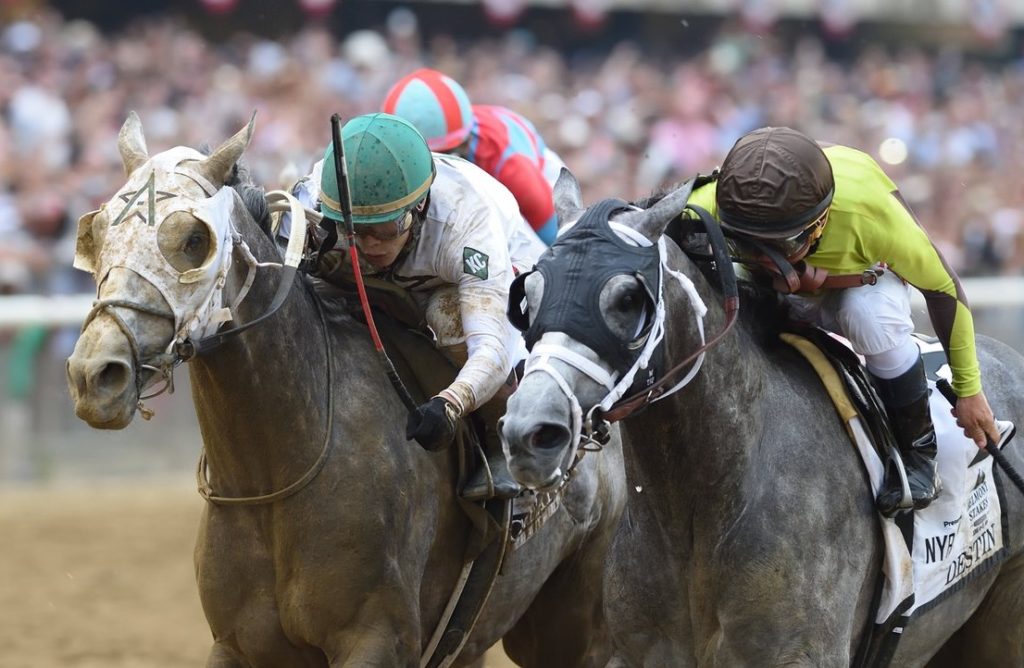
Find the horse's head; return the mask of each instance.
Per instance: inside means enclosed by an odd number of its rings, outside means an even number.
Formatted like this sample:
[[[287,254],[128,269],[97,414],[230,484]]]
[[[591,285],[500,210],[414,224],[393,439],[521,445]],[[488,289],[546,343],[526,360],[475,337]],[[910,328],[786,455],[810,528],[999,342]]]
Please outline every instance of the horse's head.
[[[681,214],[691,189],[686,185],[645,210],[611,199],[584,210],[577,181],[564,169],[554,188],[555,205],[562,228],[558,240],[538,262],[535,271],[520,276],[512,286],[508,315],[523,332],[531,352],[520,388],[511,398],[501,428],[515,476],[527,487],[542,488],[555,484],[573,463],[582,434],[594,427],[595,409],[607,410],[616,400],[651,383],[652,365],[663,333],[662,266],[661,237],[669,221]]]
[[[212,332],[223,319],[222,301],[234,244],[234,217],[245,212],[235,189],[224,186],[251,137],[252,122],[208,156],[181,146],[149,157],[139,120],[133,111],[120,130],[119,147],[128,181],[100,210],[83,215],[79,221],[74,267],[91,272],[97,284],[97,299],[67,365],[69,388],[78,417],[97,428],[123,428],[132,420],[144,388],[160,374],[169,379],[170,368],[179,361],[176,346],[183,341]]]

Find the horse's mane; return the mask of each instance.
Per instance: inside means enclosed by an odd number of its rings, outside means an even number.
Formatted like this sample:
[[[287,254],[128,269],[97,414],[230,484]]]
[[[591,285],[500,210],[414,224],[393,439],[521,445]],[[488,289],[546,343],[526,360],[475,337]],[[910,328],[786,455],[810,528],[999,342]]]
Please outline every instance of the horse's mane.
[[[226,184],[234,189],[239,195],[253,219],[266,234],[272,238],[270,210],[265,198],[265,189],[254,182],[247,165],[240,161],[234,167],[231,175]]]

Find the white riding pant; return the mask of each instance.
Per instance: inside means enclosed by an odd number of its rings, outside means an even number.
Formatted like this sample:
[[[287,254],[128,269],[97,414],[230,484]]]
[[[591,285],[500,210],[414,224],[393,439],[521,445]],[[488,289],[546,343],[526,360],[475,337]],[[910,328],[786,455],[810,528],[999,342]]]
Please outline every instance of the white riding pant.
[[[825,329],[839,333],[850,341],[855,352],[864,356],[867,368],[874,375],[883,379],[896,378],[911,369],[921,353],[911,337],[914,329],[910,305],[910,286],[888,269],[875,284],[854,288],[823,291],[815,295],[787,295],[787,301],[790,307],[790,316],[795,320],[816,324]]]

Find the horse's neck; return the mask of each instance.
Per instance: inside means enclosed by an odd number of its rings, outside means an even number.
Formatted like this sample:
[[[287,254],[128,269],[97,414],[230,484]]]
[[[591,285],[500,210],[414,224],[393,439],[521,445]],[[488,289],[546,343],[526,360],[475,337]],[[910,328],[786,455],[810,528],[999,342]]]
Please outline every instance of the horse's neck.
[[[672,515],[670,527],[689,527],[691,513],[718,505],[731,506],[751,467],[757,465],[758,449],[764,421],[764,385],[767,367],[762,353],[738,322],[716,345],[706,351],[701,368],[692,381],[674,394],[652,405],[644,414],[626,421],[623,427],[628,445],[633,451],[631,458],[639,484],[663,491],[647,497],[655,513]],[[691,306],[677,288],[666,293],[673,297],[669,303],[666,337],[666,366],[686,358],[701,346]],[[701,275],[690,274],[708,309],[704,322],[705,339],[709,340],[720,332],[727,322],[720,293],[711,289]]]
[[[214,474],[218,493],[244,490],[277,488],[297,478],[312,464],[323,445],[326,434],[328,394],[326,384],[327,359],[323,328],[312,296],[296,281],[291,293],[277,313],[256,326],[226,340],[222,346],[190,363],[193,396],[207,456]],[[282,272],[275,268],[260,268],[250,291],[234,314],[238,325],[267,313]],[[248,241],[258,257],[272,259],[271,242],[257,230]],[[229,285],[238,285],[249,268],[242,262],[235,263]]]

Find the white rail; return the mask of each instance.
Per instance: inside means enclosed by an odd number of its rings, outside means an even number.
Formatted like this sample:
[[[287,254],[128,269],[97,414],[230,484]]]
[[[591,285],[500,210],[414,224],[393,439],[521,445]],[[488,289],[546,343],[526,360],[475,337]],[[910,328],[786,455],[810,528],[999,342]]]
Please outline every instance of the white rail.
[[[68,295],[54,296],[20,295],[0,297],[0,330],[41,324],[54,327],[63,326],[80,326],[88,313],[95,298],[91,293],[83,295]]]

